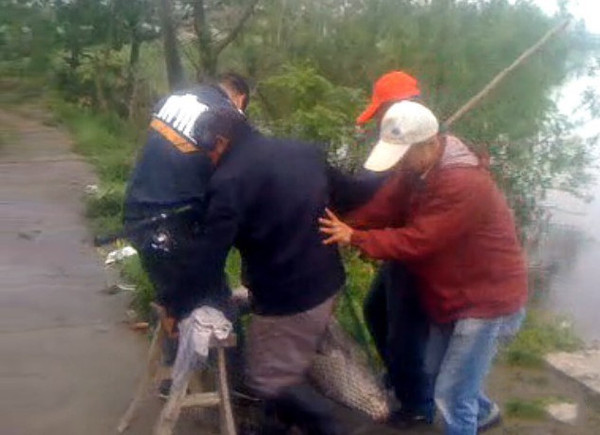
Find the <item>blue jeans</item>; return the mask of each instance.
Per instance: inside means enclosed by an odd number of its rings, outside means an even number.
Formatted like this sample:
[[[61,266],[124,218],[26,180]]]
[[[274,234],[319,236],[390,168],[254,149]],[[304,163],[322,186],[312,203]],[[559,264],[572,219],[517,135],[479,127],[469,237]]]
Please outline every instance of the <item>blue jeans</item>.
[[[473,435],[477,433],[478,422],[487,417],[495,404],[484,394],[484,381],[489,372],[499,344],[509,341],[518,331],[525,316],[525,310],[521,309],[514,314],[488,319],[465,318],[450,324],[438,325],[432,323],[426,353],[426,371],[435,384],[435,402],[445,421],[445,434],[450,435]]]

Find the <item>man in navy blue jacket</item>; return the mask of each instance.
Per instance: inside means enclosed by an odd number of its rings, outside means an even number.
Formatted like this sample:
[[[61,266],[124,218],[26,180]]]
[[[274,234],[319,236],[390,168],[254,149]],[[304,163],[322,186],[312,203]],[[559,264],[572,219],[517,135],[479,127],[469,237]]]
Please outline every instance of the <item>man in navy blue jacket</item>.
[[[160,101],[154,111],[146,143],[139,156],[127,188],[124,207],[124,224],[148,274],[156,290],[158,302],[164,306],[169,316],[176,317],[187,303],[178,296],[178,287],[195,288],[198,281],[197,269],[194,264],[199,230],[205,204],[204,200],[209,179],[214,170],[214,164],[224,149],[225,143],[232,140],[238,124],[246,124],[242,112],[248,102],[248,88],[244,80],[234,73],[222,75],[216,85],[201,85],[173,93]],[[228,299],[229,293],[223,274],[213,289],[194,292],[195,301],[209,293],[213,304],[220,306]],[[163,214],[169,217],[154,224],[140,226],[140,224]]]
[[[238,247],[245,265],[245,280],[252,294],[253,314],[247,330],[248,349],[246,364],[247,384],[254,393],[267,400],[268,406],[283,412],[292,422],[305,426],[310,434],[341,434],[341,430],[331,414],[333,404],[306,383],[305,376],[332,315],[335,295],[344,283],[344,269],[337,249],[323,246],[316,222],[330,202],[330,191],[327,164],[323,150],[312,144],[268,138],[247,127],[222,158],[210,181],[207,196],[207,207],[200,240],[197,267],[205,288],[210,288],[218,282],[223,272],[227,255],[231,247]],[[193,297],[180,293],[181,300],[193,301]],[[195,307],[191,303],[181,314],[191,311]]]

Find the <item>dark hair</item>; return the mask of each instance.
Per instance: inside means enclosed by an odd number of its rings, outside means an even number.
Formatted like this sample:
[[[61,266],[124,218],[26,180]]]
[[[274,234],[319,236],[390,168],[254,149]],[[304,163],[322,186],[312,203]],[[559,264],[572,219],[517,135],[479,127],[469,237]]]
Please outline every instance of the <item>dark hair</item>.
[[[209,151],[213,149],[217,139],[217,135],[234,141],[246,124],[244,116],[229,108],[216,108],[218,109],[208,111],[202,114],[196,121],[194,128],[194,133],[198,146]]]
[[[241,95],[243,95],[246,97],[243,104],[242,111],[246,111],[245,110],[249,102],[250,90],[249,86],[245,78],[241,75],[234,72],[227,72],[219,75],[217,79],[218,83]]]

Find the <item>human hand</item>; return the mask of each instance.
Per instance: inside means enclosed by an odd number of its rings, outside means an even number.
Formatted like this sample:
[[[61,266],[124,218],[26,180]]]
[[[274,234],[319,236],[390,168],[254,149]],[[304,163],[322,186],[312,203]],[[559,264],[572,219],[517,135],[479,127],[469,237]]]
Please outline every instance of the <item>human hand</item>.
[[[326,209],[326,217],[319,218],[320,232],[330,236],[322,242],[326,245],[334,244],[336,243],[342,245],[349,245],[354,231],[352,228],[343,222],[330,210]]]
[[[169,316],[166,309],[162,306],[156,303],[151,303],[152,307],[157,315],[159,320],[161,324],[161,327],[166,335],[170,338],[177,338],[178,334],[177,325],[177,320],[173,317]]]
[[[178,337],[178,333],[177,322],[175,318],[169,316],[165,316],[160,319],[162,320],[161,321],[162,327],[166,334],[169,338],[176,338]]]

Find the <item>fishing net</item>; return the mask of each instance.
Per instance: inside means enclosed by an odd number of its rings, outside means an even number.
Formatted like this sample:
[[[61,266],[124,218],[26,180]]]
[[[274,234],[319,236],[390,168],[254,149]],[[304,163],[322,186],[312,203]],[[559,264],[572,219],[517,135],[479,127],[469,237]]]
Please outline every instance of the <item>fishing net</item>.
[[[367,356],[361,348],[343,329],[337,321],[333,320],[329,326],[309,374],[311,381],[328,397],[351,408],[361,411],[377,421],[384,421],[390,416],[390,406],[387,395],[383,386],[377,379],[369,365]]]

